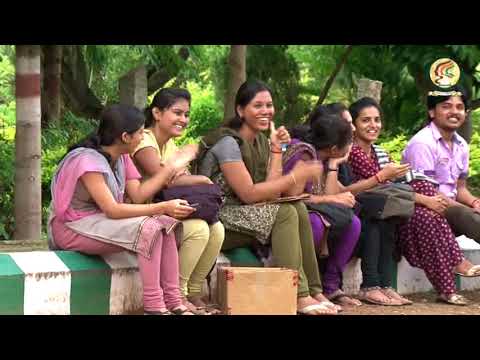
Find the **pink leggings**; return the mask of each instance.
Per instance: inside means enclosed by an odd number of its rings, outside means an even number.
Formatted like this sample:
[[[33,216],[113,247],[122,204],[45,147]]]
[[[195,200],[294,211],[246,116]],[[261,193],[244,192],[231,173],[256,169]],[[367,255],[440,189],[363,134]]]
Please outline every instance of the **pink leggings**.
[[[154,243],[150,260],[141,255],[137,254],[140,275],[143,285],[143,292],[144,310],[151,311],[163,311],[167,309],[171,310],[180,306],[182,302],[179,286],[179,275],[178,254],[174,234],[165,235],[162,231]],[[104,243],[96,240],[76,233],[55,219],[52,225],[52,231],[54,235],[56,245],[60,248],[64,250],[76,251],[91,255],[103,255],[125,251],[125,249],[116,245]]]

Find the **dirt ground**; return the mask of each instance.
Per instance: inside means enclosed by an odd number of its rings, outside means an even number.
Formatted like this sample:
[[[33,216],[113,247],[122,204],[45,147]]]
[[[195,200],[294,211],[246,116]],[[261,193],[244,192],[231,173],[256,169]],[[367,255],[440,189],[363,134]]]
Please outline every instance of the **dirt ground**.
[[[339,316],[350,315],[395,315],[399,316],[404,315],[480,315],[480,291],[462,291],[461,294],[470,300],[470,304],[466,306],[457,306],[435,302],[436,294],[432,292],[408,295],[407,297],[415,303],[407,306],[381,306],[364,304],[359,307],[350,308],[344,307],[344,311],[339,314]],[[140,309],[139,310],[126,315],[142,315],[144,310]]]
[[[448,304],[436,302],[436,294],[433,292],[414,294],[405,296],[414,302],[414,305],[402,306],[380,306],[363,304],[362,306],[354,308],[345,308],[341,315],[480,315],[480,291],[464,291],[459,292],[470,301],[470,304],[466,306],[456,306]]]

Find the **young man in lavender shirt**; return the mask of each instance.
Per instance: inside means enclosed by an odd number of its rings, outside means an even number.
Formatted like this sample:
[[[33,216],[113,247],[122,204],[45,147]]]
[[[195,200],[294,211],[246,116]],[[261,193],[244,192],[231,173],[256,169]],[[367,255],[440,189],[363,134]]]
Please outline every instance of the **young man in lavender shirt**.
[[[467,143],[456,131],[464,123],[468,109],[468,98],[466,93],[460,86],[455,86],[446,91],[429,92],[427,102],[429,123],[410,140],[403,153],[402,163],[409,163],[411,168],[424,174],[436,180],[439,184],[439,191],[447,201],[448,205],[445,211],[445,215],[450,225],[457,236],[462,234],[480,243],[480,199],[472,195],[467,187],[467,183],[469,164],[469,147]]]

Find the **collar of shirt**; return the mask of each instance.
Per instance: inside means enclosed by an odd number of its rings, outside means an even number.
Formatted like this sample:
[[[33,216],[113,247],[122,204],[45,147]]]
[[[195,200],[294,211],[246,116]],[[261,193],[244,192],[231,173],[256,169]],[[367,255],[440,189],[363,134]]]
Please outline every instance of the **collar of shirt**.
[[[428,126],[431,129],[433,138],[437,141],[442,140],[443,140],[442,136],[438,128],[434,123],[432,120]],[[452,138],[453,142],[454,142],[460,146],[463,146],[463,144],[459,138],[457,133],[455,131]]]

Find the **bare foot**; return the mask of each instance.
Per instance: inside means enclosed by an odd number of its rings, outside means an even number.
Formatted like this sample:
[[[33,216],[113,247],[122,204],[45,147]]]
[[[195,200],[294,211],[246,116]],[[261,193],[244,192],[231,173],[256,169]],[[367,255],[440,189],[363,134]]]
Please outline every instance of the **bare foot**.
[[[185,306],[188,310],[189,311],[196,315],[209,315],[203,308],[199,307],[195,304],[194,304],[185,298],[183,298],[182,301],[183,306]]]
[[[469,260],[465,259],[463,259],[461,263],[457,265],[454,269],[454,272],[459,273],[467,273],[470,268],[474,266],[473,265]]]
[[[207,313],[204,315],[217,315],[221,313],[222,312],[218,309],[217,309],[211,305],[207,305],[202,298],[201,295],[194,295],[190,296],[189,294],[188,299],[188,301],[199,309],[200,309]]]
[[[188,307],[182,304],[182,305],[176,307],[171,309],[168,310],[175,315],[196,315],[196,314],[188,309]]]

